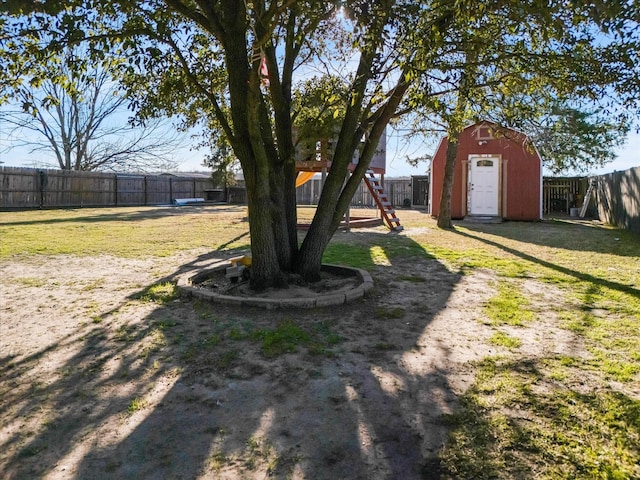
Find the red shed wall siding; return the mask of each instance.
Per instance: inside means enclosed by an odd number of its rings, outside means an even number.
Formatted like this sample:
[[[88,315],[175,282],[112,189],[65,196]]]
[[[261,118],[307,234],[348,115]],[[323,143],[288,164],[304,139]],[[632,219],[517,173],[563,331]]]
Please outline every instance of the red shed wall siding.
[[[523,134],[512,130],[507,130],[495,139],[483,140],[481,146],[476,135],[477,124],[466,128],[460,136],[454,178],[451,214],[454,219],[462,218],[467,214],[468,160],[471,155],[494,155],[502,158],[501,182],[501,216],[507,219],[518,220],[539,220],[541,213],[541,161],[536,151]],[[432,203],[431,212],[434,217],[438,215],[442,190],[446,152],[448,143],[445,138],[439,145],[432,162]]]

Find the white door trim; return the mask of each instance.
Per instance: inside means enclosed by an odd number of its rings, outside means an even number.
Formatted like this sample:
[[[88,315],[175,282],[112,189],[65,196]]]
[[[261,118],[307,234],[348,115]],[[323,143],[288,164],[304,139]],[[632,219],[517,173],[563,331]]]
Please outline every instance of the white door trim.
[[[500,216],[502,211],[501,193],[502,183],[501,185],[502,157],[500,154],[473,154],[469,156],[469,175],[467,184],[468,190],[468,213],[471,215]]]

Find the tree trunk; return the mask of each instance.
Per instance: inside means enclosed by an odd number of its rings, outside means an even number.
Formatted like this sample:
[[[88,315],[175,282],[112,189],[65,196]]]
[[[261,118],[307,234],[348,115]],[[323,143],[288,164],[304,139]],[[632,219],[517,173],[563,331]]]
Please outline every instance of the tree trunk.
[[[291,80],[294,67],[297,40],[287,44],[282,71],[278,70],[275,44],[259,44],[255,40],[248,50],[248,18],[244,9],[239,9],[235,0],[222,0],[220,6],[225,23],[213,27],[222,39],[228,76],[229,94],[232,121],[228,122],[220,108],[216,109],[221,125],[225,126],[235,153],[240,160],[247,187],[252,256],[251,285],[254,289],[285,285],[287,273],[294,271],[301,274],[305,280],[318,280],[324,251],[338,227],[351,198],[355,192],[372,157],[381,134],[407,89],[403,76],[389,99],[377,112],[363,111],[367,97],[367,87],[372,74],[378,49],[383,40],[382,33],[387,20],[385,15],[377,16],[372,29],[380,34],[362,52],[352,86],[332,163],[313,222],[299,250],[297,241],[294,149],[292,135],[291,102]],[[349,166],[354,153],[365,133],[369,134],[361,161],[353,175],[349,178]],[[263,58],[268,66],[269,85],[265,86],[258,75]],[[267,10],[264,2],[253,3],[257,19]],[[257,38],[262,38],[265,25],[257,21],[254,32]],[[295,22],[289,24],[291,36],[296,33]]]
[[[437,223],[438,227],[449,229],[453,228],[451,220],[451,204],[456,160],[460,134],[463,130],[467,107],[469,100],[469,94],[474,76],[473,66],[469,66],[461,73],[460,84],[457,94],[456,104],[454,110],[448,119],[448,128],[447,135],[448,143],[447,148],[442,192]]]
[[[338,171],[333,169],[328,174],[320,196],[315,215],[300,249],[299,258],[295,269],[307,281],[319,281],[323,254],[333,235],[339,226],[343,213],[336,210],[339,198],[342,193],[344,182],[344,175],[341,179]],[[338,216],[337,224],[334,220]]]
[[[327,177],[313,221],[301,247],[299,260],[295,269],[306,279],[311,281],[319,279],[323,254],[331,239],[338,228],[343,217],[378,147],[378,143],[389,121],[410,85],[401,79],[395,87],[386,104],[372,117],[371,126],[361,151],[358,163],[349,177],[349,167],[360,138],[363,136],[362,125],[354,125],[352,131],[344,128],[349,125],[345,122],[336,150],[331,170]]]
[[[458,146],[458,138],[453,139],[449,139],[447,147],[444,173],[443,184],[437,221],[438,228],[450,229],[453,228],[451,218],[451,203],[455,168]]]
[[[253,178],[247,181],[247,191],[251,244],[252,260],[250,286],[257,291],[273,286],[280,287],[286,286],[286,278],[281,264],[283,253],[280,249],[277,232],[283,228],[281,215],[277,213],[278,209],[273,202],[274,193],[270,187],[269,178]]]

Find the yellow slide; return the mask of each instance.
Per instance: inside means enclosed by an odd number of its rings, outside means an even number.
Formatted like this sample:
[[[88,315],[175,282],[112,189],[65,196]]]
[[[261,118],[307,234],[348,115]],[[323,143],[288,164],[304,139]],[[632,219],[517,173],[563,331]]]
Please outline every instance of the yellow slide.
[[[315,172],[299,172],[296,179],[296,188],[302,185],[307,182],[314,176]]]

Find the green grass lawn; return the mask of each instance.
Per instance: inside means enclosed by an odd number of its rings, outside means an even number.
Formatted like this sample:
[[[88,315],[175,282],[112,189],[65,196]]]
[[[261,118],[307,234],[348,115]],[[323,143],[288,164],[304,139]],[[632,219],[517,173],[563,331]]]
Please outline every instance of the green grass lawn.
[[[640,479],[640,236],[594,223],[560,220],[541,223],[505,223],[497,225],[477,225],[461,224],[452,231],[436,230],[430,220],[423,219],[419,222],[430,229],[408,232],[412,243],[396,239],[381,245],[333,243],[326,254],[333,260],[354,263],[366,269],[382,263],[376,260],[381,247],[390,259],[400,256],[430,256],[463,273],[485,268],[497,274],[496,294],[485,306],[486,322],[497,330],[488,343],[504,347],[504,353],[479,361],[475,383],[461,398],[461,409],[448,418],[451,429],[449,440],[440,454],[444,470],[453,478]],[[585,355],[539,355],[532,358],[522,347],[521,340],[501,330],[501,326],[536,329],[542,320],[520,287],[528,278],[558,291],[557,301],[548,307],[557,313],[557,326],[574,334],[587,350]]]
[[[487,302],[484,313],[497,332],[489,340],[492,344],[505,346],[508,352],[481,360],[473,387],[462,396],[462,409],[449,418],[452,430],[449,441],[441,453],[442,460],[455,478],[580,478],[623,479],[640,478],[640,236],[596,225],[557,221],[540,224],[505,223],[500,225],[458,227],[455,232],[434,232],[416,239],[436,257],[463,271],[485,268],[498,273],[497,294]],[[525,351],[519,352],[519,340],[500,330],[500,325],[534,328],[543,321],[519,287],[528,279],[533,279],[560,292],[550,309],[557,311],[557,326],[574,334],[587,351],[585,355],[530,355]]]
[[[131,258],[136,257],[165,256],[192,249],[228,249],[248,247],[249,241],[245,207],[155,207],[131,208],[80,209],[10,212],[0,212],[0,258],[12,255],[26,254],[49,255],[65,254],[80,255],[94,255],[105,254]]]

